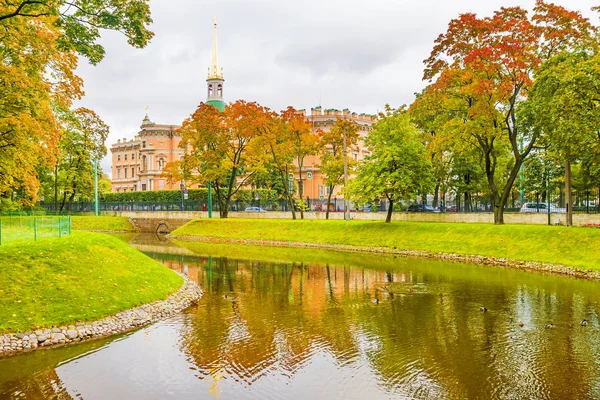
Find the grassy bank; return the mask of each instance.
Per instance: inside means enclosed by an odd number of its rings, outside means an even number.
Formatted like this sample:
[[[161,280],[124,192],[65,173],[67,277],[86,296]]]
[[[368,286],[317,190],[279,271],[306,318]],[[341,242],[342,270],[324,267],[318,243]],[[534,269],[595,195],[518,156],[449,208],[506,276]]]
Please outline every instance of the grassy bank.
[[[108,235],[93,233],[75,232],[62,238],[47,238],[29,243],[25,247],[22,243],[8,244],[0,247],[0,332],[21,332],[37,328],[68,324],[78,321],[91,321],[142,304],[165,298],[179,289],[184,281],[180,276],[119,240]]]
[[[565,265],[583,269],[600,270],[600,229],[587,228],[525,225],[505,225],[441,223],[397,222],[388,224],[377,221],[313,221],[217,219],[215,220],[195,220],[174,231],[173,236],[200,236],[222,238],[268,240],[364,246],[379,246],[392,248],[472,255],[478,255]]]
[[[135,229],[126,217],[100,216],[72,216],[72,230],[95,231],[135,231]]]

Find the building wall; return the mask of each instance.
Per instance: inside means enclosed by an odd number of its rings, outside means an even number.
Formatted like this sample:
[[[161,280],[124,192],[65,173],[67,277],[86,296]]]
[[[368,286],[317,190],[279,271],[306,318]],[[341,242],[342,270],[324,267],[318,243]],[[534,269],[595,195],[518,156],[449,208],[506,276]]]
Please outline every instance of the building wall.
[[[178,147],[182,137],[176,133],[177,125],[154,124],[147,116],[143,122],[140,130],[134,138],[129,140],[125,139],[119,140],[111,146],[110,150],[112,154],[112,192],[123,192],[153,190],[166,190],[179,189],[180,182],[169,182],[168,178],[162,176],[162,171],[167,163],[179,160],[183,155],[183,150]]]
[[[349,146],[347,150],[347,157],[356,161],[360,161],[370,154],[364,144],[364,140],[372,128],[373,123],[376,121],[377,117],[373,115],[352,113],[347,109],[342,110],[332,109],[323,110],[320,106],[310,109],[310,115],[303,110],[298,111],[304,115],[307,121],[311,123],[314,134],[319,130],[326,132],[330,131],[337,119],[347,119],[353,121],[359,128],[359,140],[357,146]],[[325,177],[320,171],[320,156],[310,156],[305,158],[304,162],[302,183],[303,185],[303,198],[318,199],[322,198],[326,202],[328,195],[328,187],[326,187],[324,181]],[[341,192],[343,185],[334,187],[332,197],[342,197]],[[300,183],[300,177],[298,172],[295,172],[294,177],[296,188]],[[308,179],[306,172],[312,173],[312,178]],[[319,208],[319,203],[314,205]]]
[[[185,152],[178,147],[182,137],[176,133],[177,125],[155,124],[146,116],[137,135],[132,139],[119,140],[111,146],[110,150],[112,154],[112,192],[123,192],[153,190],[171,190],[180,188],[180,182],[174,182],[170,183],[166,177],[162,177],[162,170],[167,163],[179,160]],[[360,139],[357,146],[348,147],[348,157],[358,161],[363,160],[369,153],[364,145],[364,141],[377,117],[372,115],[352,113],[347,109],[341,110],[331,109],[323,110],[319,107],[314,107],[307,115],[304,110],[299,110],[311,124],[314,134],[319,130],[327,132],[331,129],[338,118],[352,120],[359,128]],[[320,156],[309,156],[304,159],[303,178],[301,182],[298,171],[294,175],[295,190],[298,191],[298,186],[302,181],[304,198],[318,199],[322,197],[326,202],[328,190],[324,183],[324,177],[320,170]],[[344,186],[340,185],[334,188],[332,196],[341,197],[340,192]],[[307,175],[308,171],[312,174],[311,179]]]

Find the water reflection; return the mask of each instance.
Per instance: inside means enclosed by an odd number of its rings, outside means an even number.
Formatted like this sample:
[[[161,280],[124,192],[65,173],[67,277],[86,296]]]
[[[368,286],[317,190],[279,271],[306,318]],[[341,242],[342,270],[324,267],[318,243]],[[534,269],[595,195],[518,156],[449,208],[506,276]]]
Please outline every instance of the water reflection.
[[[172,319],[152,326],[82,354],[69,354],[80,347],[51,350],[65,362],[40,364],[37,354],[0,361],[0,395],[30,393],[32,398],[66,396],[89,398],[478,398],[600,398],[599,334],[597,310],[600,298],[598,283],[505,269],[366,255],[217,245],[164,243],[160,238],[135,237],[132,245],[199,283],[206,293],[197,306]],[[5,368],[28,357],[36,362],[20,363],[19,374],[10,376]],[[578,324],[584,318],[591,322],[585,328]],[[544,328],[551,321],[553,328]]]
[[[313,385],[320,385],[320,389],[335,387],[334,398],[347,389],[354,396],[357,390],[367,388],[370,393],[426,398],[529,397],[580,398],[600,396],[598,385],[599,369],[596,355],[599,337],[597,328],[582,328],[578,322],[583,318],[594,321],[590,326],[597,326],[596,310],[598,302],[597,283],[516,271],[425,261],[353,256],[354,265],[247,261],[207,256],[196,260],[197,279],[207,293],[197,309],[190,310],[191,322],[182,333],[183,350],[204,376],[213,376],[215,371],[232,380],[250,386],[264,380],[276,387],[282,378],[294,381],[297,374],[311,374]],[[479,311],[481,304],[490,309],[486,314]],[[550,321],[554,328],[544,329]]]

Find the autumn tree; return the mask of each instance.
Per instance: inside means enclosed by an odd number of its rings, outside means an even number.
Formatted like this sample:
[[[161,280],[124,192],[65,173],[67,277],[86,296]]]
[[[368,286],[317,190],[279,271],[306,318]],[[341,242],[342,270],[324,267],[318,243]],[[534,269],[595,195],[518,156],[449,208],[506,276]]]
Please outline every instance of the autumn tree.
[[[201,103],[193,114],[184,121],[179,131],[183,137],[180,146],[186,151],[181,165],[184,176],[187,181],[204,184],[209,181],[213,184],[219,206],[221,218],[227,218],[230,205],[233,198],[241,187],[245,186],[264,165],[264,152],[262,147],[256,139],[260,132],[260,128],[264,121],[264,108],[256,103],[239,100],[234,103],[227,104],[223,113],[210,104]]]
[[[61,52],[75,52],[89,59],[91,63],[96,64],[104,58],[105,50],[98,40],[102,29],[118,31],[125,35],[129,44],[135,47],[142,48],[146,46],[154,34],[148,30],[148,25],[152,22],[148,0],[99,0],[95,1],[79,0],[19,0],[15,1],[3,1],[0,5],[0,24],[10,23],[16,20],[33,20],[41,22],[45,28],[57,32],[56,44]]]
[[[353,200],[359,203],[370,203],[384,199],[388,199],[389,205],[386,222],[390,222],[394,206],[397,202],[414,200],[417,195],[428,192],[433,186],[434,182],[431,163],[421,139],[421,133],[411,121],[407,113],[404,109],[393,110],[386,105],[386,112],[380,114],[380,118],[365,140],[365,144],[370,153],[358,166],[356,176],[352,181],[348,190]]]
[[[331,199],[335,187],[343,183],[344,179],[344,135],[346,142],[346,148],[351,148],[358,145],[359,136],[358,131],[358,126],[351,121],[343,119],[337,119],[329,131],[323,133],[321,139],[321,164],[320,169],[324,176],[324,182],[328,189],[327,198],[327,202],[326,219],[329,219]],[[347,157],[349,175],[353,171],[354,163],[353,159]]]
[[[305,161],[308,156],[313,156],[317,154],[319,150],[320,137],[317,133],[313,133],[311,125],[306,119],[304,115],[290,106],[285,110],[281,112],[281,117],[284,123],[285,133],[286,138],[291,141],[292,145],[295,166],[298,173],[298,196],[300,200],[300,204],[303,204],[304,194],[304,183]],[[300,207],[300,213],[301,219],[304,219],[304,207]]]
[[[82,81],[75,73],[79,54],[95,65],[104,57],[104,49],[98,42],[101,30],[106,29],[122,32],[126,35],[130,44],[136,47],[144,47],[153,34],[146,27],[151,21],[147,0],[67,1],[0,1],[0,91],[2,95],[0,99],[0,197],[11,197],[15,191],[22,192],[22,202],[31,203],[36,200],[39,185],[38,172],[41,166],[51,167],[55,162],[60,134],[63,128],[57,114],[68,112],[73,101],[82,98]]]
[[[288,177],[296,170],[294,163],[294,158],[296,154],[296,147],[292,137],[293,127],[293,123],[296,119],[296,112],[290,108],[279,115],[271,110],[265,108],[263,111],[263,117],[260,126],[260,135],[259,140],[267,155],[266,164],[273,170],[280,181],[283,192],[283,196],[290,208],[292,215],[292,219],[296,220],[296,209],[294,201],[294,196],[293,185]]]
[[[596,28],[577,12],[573,12],[556,5],[537,0],[531,17],[520,7],[501,8],[490,17],[480,18],[471,13],[463,14],[449,23],[448,30],[437,38],[430,56],[425,62],[424,78],[433,82],[428,89],[462,101],[464,112],[459,116],[465,124],[464,134],[474,139],[483,156],[483,162],[494,209],[494,220],[498,225],[503,223],[503,212],[522,163],[534,147],[540,132],[524,129],[517,117],[518,111],[533,85],[533,75],[545,61],[560,52],[578,45],[592,38]],[[499,147],[505,146],[509,149],[510,161],[503,164],[507,171],[498,171]]]

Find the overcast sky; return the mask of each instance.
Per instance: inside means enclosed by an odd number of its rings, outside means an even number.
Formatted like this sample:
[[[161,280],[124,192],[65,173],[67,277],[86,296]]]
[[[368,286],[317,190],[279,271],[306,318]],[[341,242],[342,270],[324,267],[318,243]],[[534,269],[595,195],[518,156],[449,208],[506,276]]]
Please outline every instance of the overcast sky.
[[[85,82],[86,96],[80,104],[96,111],[111,128],[107,146],[121,138],[132,139],[138,132],[147,104],[151,120],[157,123],[180,124],[206,97],[206,82],[207,70],[211,62],[213,16],[218,18],[219,63],[225,70],[224,98],[228,102],[240,99],[254,101],[278,111],[290,105],[298,109],[320,105],[324,108],[347,108],[358,113],[374,114],[387,103],[393,106],[412,103],[415,93],[422,89],[423,60],[428,57],[436,37],[446,31],[449,20],[464,12],[473,12],[486,17],[502,6],[518,5],[531,10],[535,0],[302,0],[150,0],[155,38],[145,49],[131,48],[121,34],[109,32],[103,35],[102,41],[106,51],[106,58],[96,67],[82,61],[78,71]],[[597,16],[589,11],[594,0],[554,0],[558,4],[581,11],[597,23]],[[102,162],[103,171],[110,172],[110,154]]]

